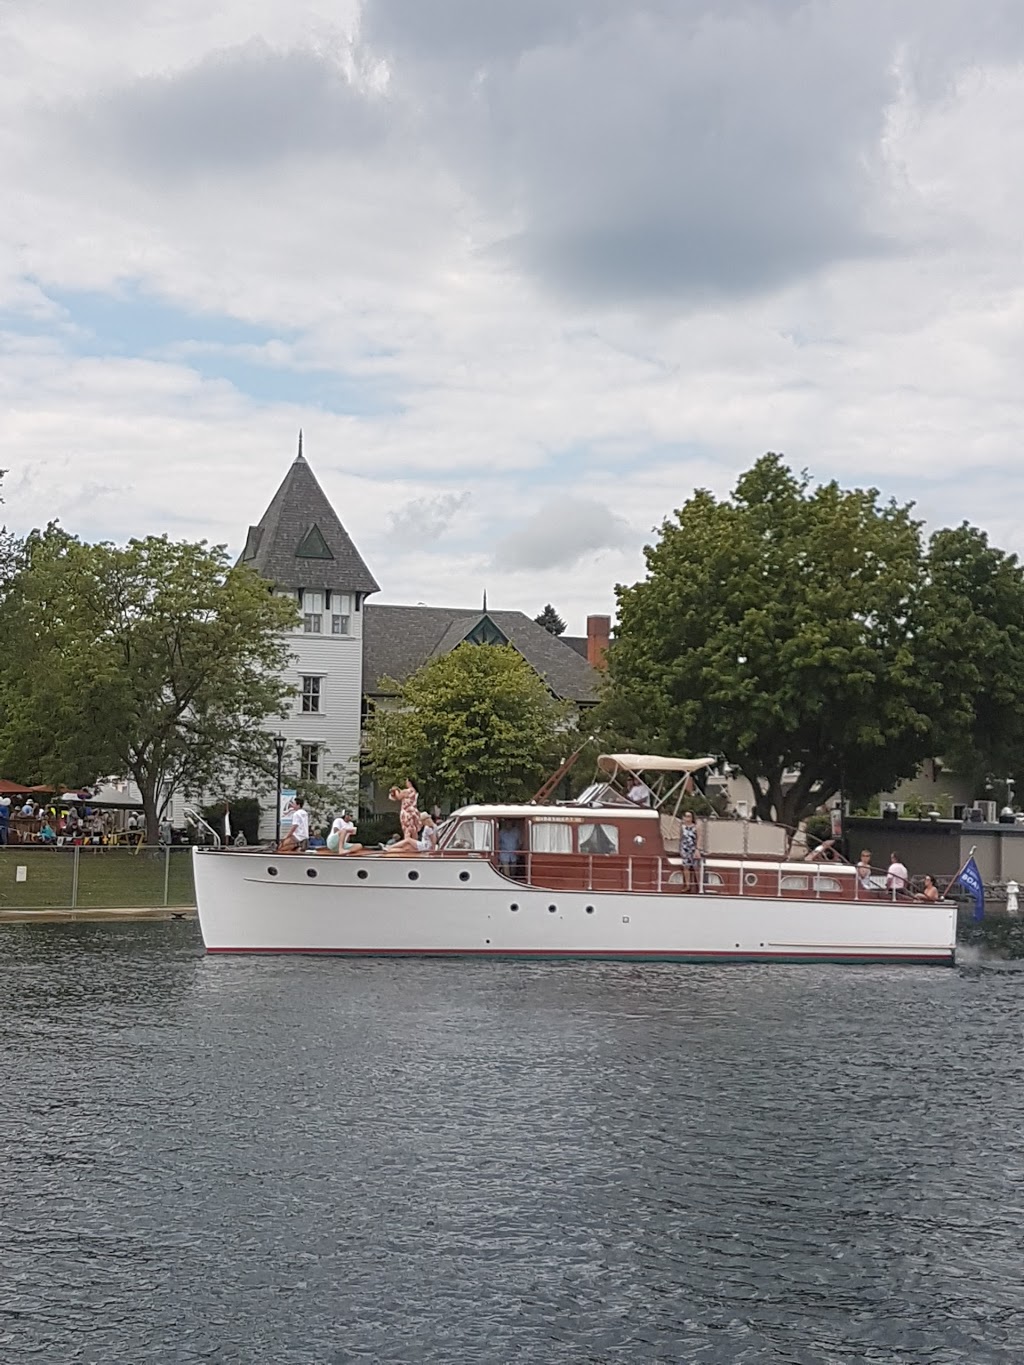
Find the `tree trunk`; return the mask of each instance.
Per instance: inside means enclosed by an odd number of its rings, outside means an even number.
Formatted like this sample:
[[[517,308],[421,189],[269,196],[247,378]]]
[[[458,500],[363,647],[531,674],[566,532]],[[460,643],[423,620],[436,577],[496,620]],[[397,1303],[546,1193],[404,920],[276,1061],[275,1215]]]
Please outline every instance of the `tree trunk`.
[[[813,813],[818,807],[828,802],[838,789],[837,785],[823,774],[802,774],[798,781],[783,798],[780,823],[786,823],[795,829],[799,822]],[[811,795],[814,785],[820,781],[824,784]]]
[[[157,805],[157,782],[155,778],[147,773],[136,774],[136,782],[139,788],[143,805],[146,828],[145,841],[147,845],[154,845],[158,844],[159,819]]]

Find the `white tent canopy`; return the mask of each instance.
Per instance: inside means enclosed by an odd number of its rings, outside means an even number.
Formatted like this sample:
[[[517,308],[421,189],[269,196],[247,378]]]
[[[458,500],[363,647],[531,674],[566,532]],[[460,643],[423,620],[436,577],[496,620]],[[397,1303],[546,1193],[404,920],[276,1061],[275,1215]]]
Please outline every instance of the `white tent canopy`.
[[[600,755],[598,759],[598,767],[608,772],[624,769],[630,772],[648,771],[693,773],[714,765],[718,760],[714,757],[689,759],[627,753],[621,754]]]

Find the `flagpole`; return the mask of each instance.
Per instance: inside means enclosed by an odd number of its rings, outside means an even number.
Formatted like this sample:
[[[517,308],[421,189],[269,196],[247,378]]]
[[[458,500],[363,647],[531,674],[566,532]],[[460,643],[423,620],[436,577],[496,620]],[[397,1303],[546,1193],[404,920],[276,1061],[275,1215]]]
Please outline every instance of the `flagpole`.
[[[976,845],[971,847],[966,860],[962,864],[948,884],[942,898],[946,899],[952,886],[956,884],[960,876],[973,858],[976,851]]]

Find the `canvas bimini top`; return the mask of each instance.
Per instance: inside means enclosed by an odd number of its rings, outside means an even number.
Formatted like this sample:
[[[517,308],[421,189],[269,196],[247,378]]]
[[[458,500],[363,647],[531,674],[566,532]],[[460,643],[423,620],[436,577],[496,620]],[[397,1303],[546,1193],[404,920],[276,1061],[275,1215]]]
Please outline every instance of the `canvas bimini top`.
[[[715,757],[693,758],[675,758],[653,755],[642,755],[626,753],[600,755],[596,763],[601,770],[612,773],[618,770],[625,770],[632,774],[645,771],[654,772],[672,772],[693,773],[712,766],[718,761]]]

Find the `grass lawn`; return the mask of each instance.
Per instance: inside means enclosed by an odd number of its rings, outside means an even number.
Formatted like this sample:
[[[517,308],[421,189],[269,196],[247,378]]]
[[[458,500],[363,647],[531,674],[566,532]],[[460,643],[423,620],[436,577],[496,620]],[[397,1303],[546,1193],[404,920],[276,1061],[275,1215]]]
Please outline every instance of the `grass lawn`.
[[[174,848],[169,853],[161,848],[110,848],[82,846],[78,849],[51,849],[15,846],[0,848],[0,908],[65,908],[73,906],[96,908],[147,908],[164,906],[165,861],[170,856],[166,904],[177,906],[195,904],[190,848]],[[77,898],[73,898],[75,852],[79,855]],[[25,881],[17,880],[17,867],[26,867]]]

